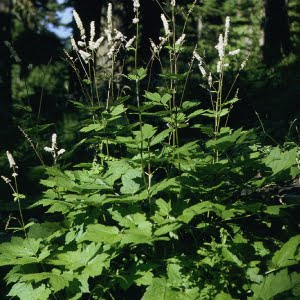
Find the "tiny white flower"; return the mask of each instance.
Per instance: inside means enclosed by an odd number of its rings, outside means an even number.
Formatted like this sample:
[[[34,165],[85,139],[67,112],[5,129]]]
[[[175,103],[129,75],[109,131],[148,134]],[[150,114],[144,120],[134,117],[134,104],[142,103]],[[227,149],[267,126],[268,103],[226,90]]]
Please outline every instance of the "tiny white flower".
[[[100,37],[100,38],[95,41],[96,42],[91,42],[90,40],[89,46],[90,50],[97,50],[104,39],[104,37]]]
[[[93,42],[95,37],[95,21],[92,21],[90,24],[90,42]]]
[[[63,154],[63,152],[64,154],[66,150],[65,149],[61,149],[57,152],[57,156],[59,156]]]
[[[243,61],[240,67],[240,70],[243,70],[245,67],[248,60],[248,56],[245,61]]]
[[[52,135],[51,141],[52,139],[52,147],[53,151],[55,149],[57,149],[57,135],[58,134],[54,133]]]
[[[74,51],[78,51],[78,49],[77,45],[73,36],[71,36],[70,41],[71,39],[71,44]]]
[[[159,51],[157,46],[155,44],[152,39],[148,39],[150,40],[151,50],[152,50],[154,54],[158,52]]]
[[[187,34],[182,34],[180,38],[174,43],[177,45],[182,45],[185,39],[186,35]]]
[[[12,168],[16,166],[16,165],[15,161],[12,155],[9,151],[6,151],[7,158],[9,163],[11,169]]]
[[[208,83],[211,88],[212,85],[212,75],[210,72],[208,78]]]
[[[136,12],[140,6],[139,0],[133,0],[133,6],[134,12]]]
[[[44,147],[44,150],[47,152],[52,152],[53,149],[49,147]]]
[[[201,64],[198,64],[199,69],[203,77],[207,77],[205,76],[207,75],[205,70]]]
[[[85,42],[81,41],[79,41],[77,42],[78,46],[83,47],[86,45]]]
[[[217,73],[221,73],[222,67],[222,62],[220,61],[218,61],[217,66]]]
[[[115,29],[115,33],[116,35],[114,39],[117,41],[118,40],[123,41],[121,42],[125,41],[126,37],[127,36],[125,36],[119,31]]]
[[[1,176],[1,178],[6,182],[4,183],[9,183],[12,181],[10,179],[4,176]]]
[[[134,24],[140,23],[139,22],[139,17],[138,19],[137,17],[133,19],[132,22]]]
[[[107,14],[107,18],[108,28],[111,32],[112,30],[112,5],[110,2],[108,5]]]
[[[215,47],[218,51],[219,57],[221,60],[224,56],[224,45],[225,47],[224,42],[223,36],[221,33],[219,36],[219,41],[217,45]]]
[[[73,57],[69,55],[69,54],[64,48],[63,50],[64,52],[67,57],[72,61],[73,61]]]
[[[12,172],[12,177],[15,177],[15,179],[18,175],[15,171],[13,174]]]
[[[109,46],[112,42],[112,35],[111,31],[106,29],[107,30],[104,30],[108,40],[108,44]]]
[[[193,57],[196,58],[197,61],[201,64],[202,64],[202,60],[203,61],[199,54],[194,50],[193,53]]]
[[[125,48],[127,50],[129,50],[130,49],[132,45],[135,40],[135,36],[132,38],[126,43]]]
[[[225,67],[229,67],[229,63],[224,63],[223,66]]]
[[[235,49],[237,50],[229,51],[228,55],[229,54],[231,56],[232,56],[236,55],[240,53],[240,49]]]
[[[107,54],[107,56],[111,59],[113,56],[116,49],[116,43],[114,43]]]
[[[172,6],[176,6],[176,0],[171,0],[171,4]]]
[[[230,23],[230,17],[228,16],[227,15],[225,23],[225,27],[224,42],[224,47],[226,47],[228,43],[228,38]]]
[[[162,20],[165,33],[166,37],[167,36],[171,35],[171,31],[170,31],[168,22],[164,14],[161,14],[161,20]]]
[[[83,24],[81,20],[79,15],[78,14],[74,9],[73,11],[73,15],[75,22],[77,26],[80,31],[80,32],[82,39],[85,35],[85,30],[83,26]]]
[[[86,64],[91,56],[91,54],[86,52],[82,50],[79,50],[79,53],[82,58],[83,59]]]

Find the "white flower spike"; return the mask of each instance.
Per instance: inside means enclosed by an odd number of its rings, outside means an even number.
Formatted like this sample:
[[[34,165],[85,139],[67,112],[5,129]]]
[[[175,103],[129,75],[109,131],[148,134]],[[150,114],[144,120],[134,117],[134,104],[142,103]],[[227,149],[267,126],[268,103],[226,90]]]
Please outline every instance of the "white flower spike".
[[[16,164],[14,159],[12,155],[9,151],[6,151],[7,158],[10,166],[10,168],[12,168],[16,167]]]
[[[164,14],[161,14],[161,20],[162,20],[165,33],[166,36],[170,36],[171,35],[171,31],[170,31],[168,22]]]

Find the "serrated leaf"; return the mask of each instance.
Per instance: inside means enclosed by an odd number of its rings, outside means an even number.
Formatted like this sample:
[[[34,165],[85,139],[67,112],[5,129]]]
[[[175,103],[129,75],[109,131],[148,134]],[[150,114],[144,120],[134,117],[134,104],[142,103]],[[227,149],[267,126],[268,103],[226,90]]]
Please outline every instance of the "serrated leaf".
[[[226,247],[222,247],[222,254],[225,260],[226,260],[235,264],[240,267],[244,266],[243,265],[242,261]]]
[[[186,118],[191,119],[198,116],[203,114],[203,113],[207,111],[203,109],[198,109],[200,110],[197,110],[188,115],[188,117]]]
[[[295,287],[300,283],[300,273],[292,273],[290,276],[288,273],[288,269],[286,268],[274,273],[272,273],[266,276],[263,281],[259,284],[254,284],[250,287],[254,293],[253,299],[261,300],[267,300],[271,299],[275,296],[280,294],[286,291],[291,290]]]
[[[171,201],[167,202],[160,198],[161,199],[156,200],[155,204],[158,206],[159,210],[159,214],[163,216],[168,216],[172,209],[171,205]]]
[[[25,283],[15,283],[12,288],[8,294],[8,296],[15,297],[19,297],[20,300],[48,300],[51,293],[50,289],[46,288],[44,284],[43,284],[36,288],[33,288],[31,284]]]
[[[139,276],[138,278],[134,280],[137,286],[142,286],[140,285],[149,286],[151,284],[154,276],[152,272],[150,271],[139,271],[134,275]]]
[[[83,272],[87,275],[93,277],[101,275],[104,268],[108,268],[109,266],[110,259],[112,258],[111,256],[105,253],[101,253],[103,254],[96,255],[93,259],[89,261]]]
[[[150,143],[150,146],[153,146],[164,141],[166,137],[168,137],[172,131],[173,130],[169,128],[161,132],[153,137]]]
[[[53,259],[49,260],[49,263],[53,265],[61,265],[65,266],[68,270],[76,270],[82,267],[87,266],[88,262],[96,255],[100,247],[100,244],[91,243],[90,245],[83,245],[83,249],[78,249],[75,251],[67,251],[56,255]]]
[[[181,221],[185,223],[189,223],[195,216],[200,215],[207,212],[212,211],[216,213],[218,213],[219,210],[221,212],[226,210],[225,206],[213,203],[208,201],[205,201],[194,205],[190,207],[185,209],[181,215],[176,219],[179,221]]]
[[[169,73],[159,74],[160,77],[172,80],[183,80],[188,76],[190,72],[188,71],[186,72],[181,74]]]
[[[184,300],[193,300],[197,299],[198,295],[199,295],[197,291],[198,290],[192,290],[184,292],[173,290],[167,285],[168,281],[167,279],[162,277],[163,278],[155,278],[152,280],[152,284],[147,288],[145,293],[142,298],[142,300],[165,300],[169,299]]]
[[[40,223],[33,223],[35,224],[31,226],[29,230],[28,235],[29,238],[40,239],[45,239],[49,237],[53,234],[58,231],[63,231],[63,229],[59,223],[53,222],[45,222],[45,223],[38,224]]]
[[[127,110],[124,106],[125,105],[121,104],[116,106],[111,107],[110,112],[110,113],[112,116],[116,116],[121,114]]]
[[[105,128],[105,125],[101,124],[91,124],[89,125],[84,127],[80,129],[80,132],[87,133],[87,132],[96,131],[96,132],[100,131]]]
[[[291,238],[282,246],[280,250],[276,251],[272,259],[272,263],[277,267],[275,268],[281,268],[291,266],[296,264],[299,262],[295,259],[295,255],[300,243],[300,235],[298,235]]]
[[[275,147],[269,154],[265,159],[264,161],[266,165],[272,169],[273,175],[275,175],[282,171],[286,170],[290,168],[295,164],[297,155],[297,148],[294,148],[288,151],[282,152],[279,147]]]
[[[69,286],[69,283],[74,280],[74,278],[73,274],[67,273],[66,272],[62,273],[61,272],[61,271],[57,269],[53,269],[52,272],[45,272],[34,274],[26,274],[21,277],[20,281],[33,281],[36,283],[38,283],[45,280],[49,280],[49,284],[50,284],[52,289],[55,293]]]
[[[167,233],[169,233],[178,229],[183,226],[181,225],[183,224],[174,223],[170,223],[172,224],[167,224],[162,226],[154,232],[155,237],[156,236],[160,236],[163,235]]]
[[[87,231],[83,234],[79,240],[79,242],[85,241],[102,242],[108,244],[113,244],[119,242],[121,239],[118,228],[114,226],[107,226],[100,224],[92,224],[87,226]]]
[[[217,295],[214,300],[233,300],[233,299],[230,294],[226,293],[221,293]]]
[[[158,130],[151,125],[149,124],[144,124],[141,129],[142,129],[142,133],[141,131],[135,131],[133,132],[136,137],[136,142],[139,143],[143,140],[149,141],[147,140],[151,138],[152,138],[156,132]]]
[[[134,194],[140,189],[141,185],[143,182],[142,177],[142,173],[140,169],[128,169],[125,174],[121,176],[122,182],[122,186],[120,190],[121,193],[124,194]]]
[[[0,244],[0,266],[10,265],[25,264],[29,264],[39,262],[36,255],[40,247],[41,239],[34,239],[30,238],[26,239],[23,239],[19,237],[12,237],[11,242],[4,243]]]
[[[148,221],[141,221],[137,224],[137,228],[131,228],[127,230],[126,229],[122,235],[122,239],[121,243],[124,244],[152,244],[152,225],[153,224]]]

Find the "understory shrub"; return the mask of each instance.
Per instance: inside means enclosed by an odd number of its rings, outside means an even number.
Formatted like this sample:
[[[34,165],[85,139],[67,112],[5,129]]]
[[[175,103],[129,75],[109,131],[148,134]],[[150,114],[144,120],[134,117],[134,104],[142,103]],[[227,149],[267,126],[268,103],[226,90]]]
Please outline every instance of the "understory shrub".
[[[129,39],[112,26],[112,5],[108,6],[108,24],[105,36],[95,40],[95,27],[92,21],[90,33],[85,32],[79,16],[74,11],[74,17],[80,31],[81,41],[71,39],[73,52],[66,52],[66,57],[77,76],[82,90],[82,98],[71,101],[80,112],[82,139],[71,149],[62,149],[57,135],[53,133],[50,145],[46,142],[44,150],[53,160],[51,167],[45,164],[37,148],[32,144],[45,170],[40,182],[45,191],[34,204],[26,207],[27,200],[18,187],[18,167],[11,153],[6,152],[12,173],[9,177],[1,176],[11,189],[13,198],[19,208],[19,217],[10,217],[6,226],[15,233],[10,241],[0,244],[0,266],[11,267],[4,279],[9,287],[8,297],[24,300],[65,299],[141,299],[145,300],[186,299],[300,299],[299,243],[299,197],[282,197],[277,188],[299,177],[298,147],[292,143],[281,145],[262,145],[255,129],[233,129],[228,126],[230,111],[239,99],[235,84],[239,74],[245,67],[247,56],[240,49],[232,49],[228,43],[230,18],[226,18],[224,33],[220,34],[217,46],[217,61],[206,62],[196,47],[189,62],[180,61],[180,55],[185,52],[186,34],[176,32],[176,17],[178,13],[175,0],[168,3],[162,16],[164,31],[157,45],[151,40],[152,56],[146,66],[138,66],[139,24],[139,0],[133,0],[133,7],[136,36]],[[206,99],[186,99],[185,94],[191,75],[199,70],[202,77],[200,84]],[[231,68],[233,60],[239,68],[231,86],[224,86],[226,70]],[[161,74],[152,74],[152,67],[157,62],[161,67]],[[107,52],[99,57],[97,49],[106,44]],[[79,156],[85,149],[91,160],[81,160]],[[194,2],[184,14],[186,20],[192,12]],[[32,215],[30,219],[24,215],[24,207],[30,209]],[[123,61],[132,52],[135,62],[129,59],[128,66]],[[155,76],[159,77],[160,86],[153,86],[152,80]]]

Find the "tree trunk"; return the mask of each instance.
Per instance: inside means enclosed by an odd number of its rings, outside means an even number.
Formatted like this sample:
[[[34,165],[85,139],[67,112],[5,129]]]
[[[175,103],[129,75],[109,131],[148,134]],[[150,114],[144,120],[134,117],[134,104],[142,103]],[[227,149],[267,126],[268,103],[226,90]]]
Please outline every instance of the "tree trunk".
[[[11,118],[11,62],[13,58],[10,58],[10,52],[8,48],[4,45],[3,41],[11,41],[11,18],[12,2],[9,0],[1,0],[0,5],[0,60],[0,129],[7,128]]]
[[[145,65],[148,62],[151,56],[150,45],[150,37],[154,41],[155,45],[159,43],[159,37],[160,31],[162,24],[160,16],[161,12],[160,8],[155,0],[141,0],[142,27],[141,45],[140,48],[142,59]]]
[[[265,15],[264,34],[263,57],[265,63],[269,65],[275,64],[277,62],[285,55],[287,55],[291,52],[291,48],[290,33],[288,16],[287,5],[287,0],[266,0],[265,5]]]

